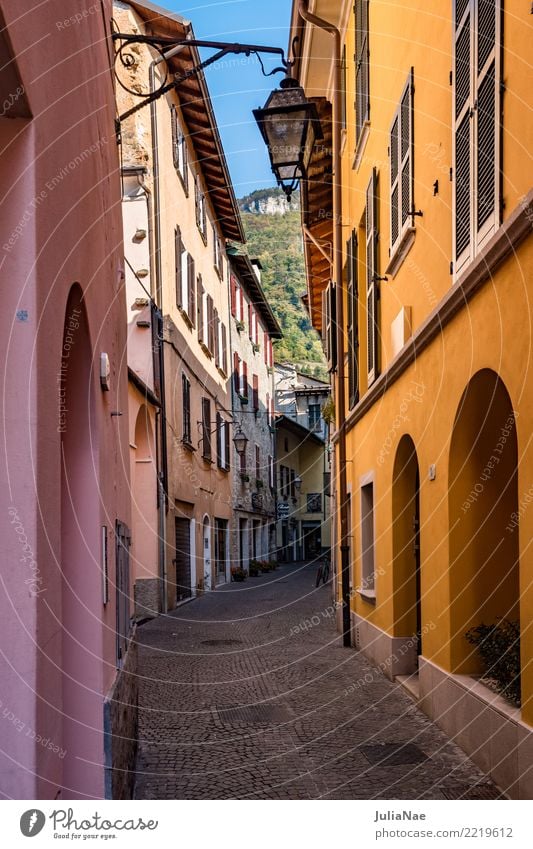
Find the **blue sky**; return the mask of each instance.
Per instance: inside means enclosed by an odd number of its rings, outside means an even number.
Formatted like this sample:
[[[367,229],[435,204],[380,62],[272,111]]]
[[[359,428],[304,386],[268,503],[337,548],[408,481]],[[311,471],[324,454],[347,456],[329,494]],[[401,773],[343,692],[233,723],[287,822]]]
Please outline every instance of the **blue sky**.
[[[255,57],[248,58],[230,54],[223,60],[205,71],[236,195],[240,197],[256,189],[276,185],[270,169],[268,155],[252,114],[252,109],[263,106],[270,92],[282,78],[281,73],[265,78]],[[158,4],[178,13],[191,20],[197,38],[275,46],[287,49],[291,0],[177,0],[157,0]],[[279,64],[276,56],[262,55],[265,66],[268,71]]]

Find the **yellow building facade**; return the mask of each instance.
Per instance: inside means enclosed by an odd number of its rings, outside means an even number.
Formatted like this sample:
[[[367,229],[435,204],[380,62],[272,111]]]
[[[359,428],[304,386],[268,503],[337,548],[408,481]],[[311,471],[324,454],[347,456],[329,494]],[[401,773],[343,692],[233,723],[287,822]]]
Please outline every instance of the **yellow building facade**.
[[[527,55],[532,33],[531,16],[523,4],[461,0],[455,2],[332,2],[294,3],[291,38],[299,36],[295,74],[318,107],[325,139],[317,143],[302,195],[310,310],[314,325],[327,337],[337,414],[345,406],[345,420],[335,422],[337,515],[340,511],[341,442],[345,439],[352,644],[363,650],[389,677],[401,679],[426,711],[484,768],[510,797],[533,797],[533,573],[530,550],[533,528],[532,377],[530,367],[533,258],[532,74]],[[491,673],[465,635],[473,627],[496,624],[501,618],[520,624],[520,708],[486,686]],[[340,306],[330,280],[342,288],[342,333],[336,333],[333,306]],[[335,278],[335,256],[342,250],[342,280]]]

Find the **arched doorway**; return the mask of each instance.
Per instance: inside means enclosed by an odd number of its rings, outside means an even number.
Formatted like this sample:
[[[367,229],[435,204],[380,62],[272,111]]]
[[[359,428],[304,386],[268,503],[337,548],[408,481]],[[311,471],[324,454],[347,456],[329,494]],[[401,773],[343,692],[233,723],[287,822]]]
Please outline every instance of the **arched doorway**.
[[[204,581],[204,591],[212,590],[211,550],[211,527],[209,517],[205,514],[203,522],[203,559]]]
[[[134,465],[132,478],[133,490],[132,519],[132,538],[133,542],[132,559],[134,574],[136,611],[140,616],[155,615],[160,611],[160,591],[158,569],[158,522],[157,499],[157,467],[155,457],[155,448],[153,431],[149,408],[144,403],[139,409],[136,420],[134,438]]]
[[[449,477],[449,519],[451,672],[470,674],[481,671],[477,654],[465,638],[465,631],[482,623],[493,624],[498,618],[519,619],[519,562],[518,529],[510,532],[508,528],[512,515],[518,508],[517,468],[518,452],[516,426],[512,403],[504,384],[495,372],[485,368],[473,377],[464,392],[455,419],[450,448]]]
[[[102,580],[100,568],[100,537],[97,446],[95,442],[94,401],[91,374],[92,351],[85,308],[81,288],[76,284],[71,290],[67,303],[60,368],[61,505],[62,635],[62,745],[66,752],[63,763],[63,798],[101,796],[103,792],[103,708],[102,695],[103,683],[101,606],[102,602]]]
[[[406,671],[415,672],[418,666],[417,660],[422,651],[422,608],[420,570],[420,480],[418,459],[415,446],[410,436],[404,434],[399,443],[394,463],[392,492],[393,512],[393,596],[395,636],[408,638],[411,650],[406,654],[412,669]]]

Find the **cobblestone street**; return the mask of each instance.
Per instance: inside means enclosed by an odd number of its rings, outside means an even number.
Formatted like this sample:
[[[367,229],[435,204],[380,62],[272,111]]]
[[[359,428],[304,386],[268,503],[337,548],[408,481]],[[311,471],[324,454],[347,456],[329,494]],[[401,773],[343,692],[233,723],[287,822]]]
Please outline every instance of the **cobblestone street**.
[[[343,648],[336,632],[330,585],[315,590],[315,567],[298,564],[283,566],[274,573],[239,584],[234,582],[138,628],[140,685],[139,742],[135,796],[140,799],[372,799],[427,799],[497,797],[495,789],[477,767],[421,712],[399,686],[390,682],[357,651]]]

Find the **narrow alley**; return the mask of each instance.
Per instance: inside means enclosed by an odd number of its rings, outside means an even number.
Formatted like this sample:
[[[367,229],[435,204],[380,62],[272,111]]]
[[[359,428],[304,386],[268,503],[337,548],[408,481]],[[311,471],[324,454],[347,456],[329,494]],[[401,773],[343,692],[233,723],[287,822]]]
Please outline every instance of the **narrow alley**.
[[[231,583],[138,628],[140,688],[138,757],[135,796],[139,799],[423,799],[498,798],[498,791],[470,760],[415,705],[399,685],[390,682],[358,651],[343,648],[335,627],[330,585],[315,589],[315,566],[292,564],[241,584]]]

